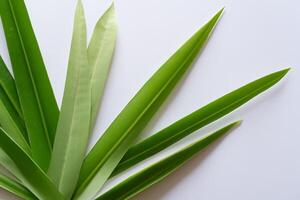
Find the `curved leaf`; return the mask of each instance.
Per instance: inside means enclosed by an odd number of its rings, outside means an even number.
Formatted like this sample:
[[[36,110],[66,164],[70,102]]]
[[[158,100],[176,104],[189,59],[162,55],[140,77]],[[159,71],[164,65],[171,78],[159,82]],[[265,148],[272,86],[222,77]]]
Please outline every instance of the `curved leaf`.
[[[191,65],[200,51],[206,43],[211,33],[222,13],[223,9],[222,9],[205,25],[188,40],[146,83],[116,118],[93,148],[86,158],[82,167],[76,192],[74,198],[84,200],[93,197],[108,178],[134,140],[141,132],[162,104]]]

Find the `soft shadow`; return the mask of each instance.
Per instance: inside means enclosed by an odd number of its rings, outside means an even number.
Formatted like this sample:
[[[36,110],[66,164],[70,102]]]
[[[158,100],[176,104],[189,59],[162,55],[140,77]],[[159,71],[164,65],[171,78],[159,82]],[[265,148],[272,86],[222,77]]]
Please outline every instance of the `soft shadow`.
[[[205,161],[208,157],[218,146],[223,140],[224,136],[222,138],[212,144],[197,155],[174,172],[160,182],[152,186],[148,189],[137,195],[136,197],[132,198],[132,200],[158,200],[162,199],[169,193],[173,190],[177,183],[181,182],[183,180],[197,168],[202,168],[200,167],[202,166],[198,164],[205,162]]]
[[[6,191],[0,188],[0,199],[3,200],[21,200],[21,199]]]

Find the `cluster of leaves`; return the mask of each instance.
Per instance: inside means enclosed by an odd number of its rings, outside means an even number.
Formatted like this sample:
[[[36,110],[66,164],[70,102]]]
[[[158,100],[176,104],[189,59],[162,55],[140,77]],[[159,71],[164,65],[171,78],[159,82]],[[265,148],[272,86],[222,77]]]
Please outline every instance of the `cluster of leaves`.
[[[222,14],[223,9],[216,14],[162,65],[137,93],[110,125],[90,152],[86,156],[86,148],[97,117],[100,102],[113,55],[116,38],[116,26],[114,8],[113,4],[97,22],[90,42],[87,45],[86,26],[83,8],[81,1],[77,4],[65,89],[60,111],[54,95],[31,23],[23,0],[0,0],[0,12],[13,71],[12,77],[1,57],[0,67],[0,163],[7,171],[0,172],[0,187],[24,199],[62,200],[73,199],[79,200],[94,199],[103,200],[128,199],[164,178],[187,161],[194,155],[238,125],[241,122],[234,122],[214,132],[207,135],[182,149],[136,173],[103,194],[97,197],[98,192],[107,180],[159,152],[199,129],[215,121],[236,109],[254,97],[271,87],[284,77],[288,69],[270,74],[248,84],[214,101],[179,120],[138,144],[133,145],[133,142],[142,131],[190,67],[199,53],[203,48]]]

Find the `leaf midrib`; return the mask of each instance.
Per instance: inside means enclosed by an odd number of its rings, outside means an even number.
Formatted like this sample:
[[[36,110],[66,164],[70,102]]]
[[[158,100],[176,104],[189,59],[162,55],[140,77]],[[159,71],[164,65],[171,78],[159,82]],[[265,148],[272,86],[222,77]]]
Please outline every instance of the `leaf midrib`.
[[[76,96],[75,98],[74,105],[72,110],[71,119],[70,129],[69,133],[71,134],[73,132],[74,126],[74,120],[73,120],[75,115],[74,115],[76,107],[78,100],[78,95],[74,95]],[[78,94],[79,85],[80,75],[82,71],[82,67],[80,63],[79,70],[76,70],[77,72],[76,80],[75,80],[77,84],[75,86],[75,90],[74,94]],[[72,137],[66,137],[68,138],[66,144],[66,148],[67,146],[65,153],[63,157],[63,160],[67,160],[67,155],[69,155],[70,149],[71,148],[68,148],[72,142]],[[68,162],[63,162],[61,173],[61,177],[66,177],[64,176],[63,175],[65,170],[66,171],[67,171],[66,167]],[[63,182],[63,178],[61,178],[59,181],[59,187]],[[80,41],[81,39],[83,37],[80,37]],[[80,35],[82,36],[82,32]]]

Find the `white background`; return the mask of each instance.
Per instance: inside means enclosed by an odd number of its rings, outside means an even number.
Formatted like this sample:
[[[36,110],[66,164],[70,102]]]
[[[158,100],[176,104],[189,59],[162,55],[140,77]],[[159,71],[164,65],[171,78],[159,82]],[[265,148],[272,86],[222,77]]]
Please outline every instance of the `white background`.
[[[143,137],[154,133],[169,124],[202,106],[214,99],[244,84],[268,73],[288,67],[293,67],[287,77],[276,86],[237,111],[209,127],[197,132],[182,142],[137,167],[139,169],[192,141],[211,130],[238,119],[244,119],[242,126],[226,137],[220,142],[195,158],[165,180],[137,196],[136,200],[154,200],[158,199],[169,200],[254,200],[300,200],[300,133],[299,129],[300,117],[300,69],[300,4],[298,0],[224,0],[220,1],[196,0],[115,0],[119,30],[117,47],[98,122],[92,143],[96,140],[141,86],[162,63],[189,37],[224,5],[226,10],[216,30],[201,56],[185,79],[144,132]],[[59,104],[61,104],[67,65],[76,0],[26,0],[32,21]],[[84,0],[89,36],[97,19],[109,5],[109,0]],[[8,63],[7,52],[3,33],[1,33],[1,53]],[[0,199],[15,199],[1,190]],[[126,172],[120,179],[112,181],[106,188],[128,175]]]

